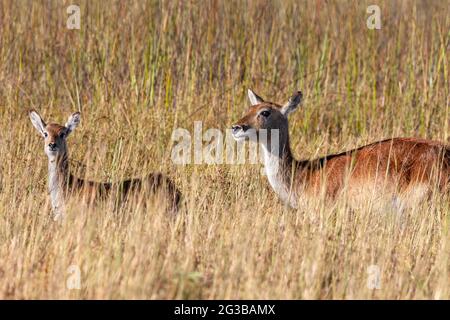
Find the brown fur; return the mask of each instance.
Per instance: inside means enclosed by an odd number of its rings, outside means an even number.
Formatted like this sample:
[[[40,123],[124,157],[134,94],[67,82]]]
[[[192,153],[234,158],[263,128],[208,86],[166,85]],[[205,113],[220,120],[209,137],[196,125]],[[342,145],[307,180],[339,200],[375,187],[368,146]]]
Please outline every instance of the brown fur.
[[[381,185],[391,190],[402,192],[415,185],[424,184],[431,188],[436,187],[441,190],[446,190],[449,182],[450,172],[450,149],[441,143],[428,140],[412,138],[394,138],[377,142],[349,151],[324,157],[310,161],[297,161],[292,159],[294,167],[298,170],[295,174],[295,180],[302,180],[310,191],[316,191],[326,180],[326,194],[333,196],[343,187],[346,180],[350,187],[369,183],[373,185]]]
[[[106,198],[117,192],[119,202],[121,202],[133,195],[147,191],[153,194],[163,190],[169,196],[169,207],[173,212],[177,212],[179,209],[181,198],[181,193],[170,179],[161,173],[157,172],[154,172],[143,178],[137,178],[124,180],[120,182],[96,182],[78,178],[71,174],[69,174],[67,188],[67,192],[72,193],[76,193],[77,192],[87,196],[91,203],[97,200]]]

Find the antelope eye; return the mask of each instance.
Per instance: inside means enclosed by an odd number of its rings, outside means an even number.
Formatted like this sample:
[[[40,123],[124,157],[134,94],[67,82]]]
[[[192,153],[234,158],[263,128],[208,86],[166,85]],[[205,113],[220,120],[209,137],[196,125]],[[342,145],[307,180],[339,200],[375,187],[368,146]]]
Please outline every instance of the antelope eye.
[[[263,117],[267,117],[266,118],[270,116],[270,111],[266,110],[265,110],[260,113]]]
[[[48,133],[46,132],[44,132],[44,137],[47,138],[48,137]]]

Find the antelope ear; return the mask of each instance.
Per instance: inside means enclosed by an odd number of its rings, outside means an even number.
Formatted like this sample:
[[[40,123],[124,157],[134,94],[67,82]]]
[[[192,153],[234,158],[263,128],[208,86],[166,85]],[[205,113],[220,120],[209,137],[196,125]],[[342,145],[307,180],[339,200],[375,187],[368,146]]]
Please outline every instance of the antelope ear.
[[[75,112],[69,117],[67,122],[65,125],[65,126],[67,129],[67,134],[70,134],[79,124],[81,120],[81,116],[80,112]]]
[[[31,121],[33,125],[40,134],[45,137],[45,129],[46,125],[39,114],[34,110],[30,110],[29,112],[29,116]]]
[[[264,100],[254,92],[250,89],[248,89],[248,97],[252,106],[255,105],[259,104],[264,102]]]
[[[302,101],[303,96],[301,91],[297,91],[295,94],[290,97],[288,101],[281,109],[281,113],[285,115],[286,117],[292,112],[296,110]]]

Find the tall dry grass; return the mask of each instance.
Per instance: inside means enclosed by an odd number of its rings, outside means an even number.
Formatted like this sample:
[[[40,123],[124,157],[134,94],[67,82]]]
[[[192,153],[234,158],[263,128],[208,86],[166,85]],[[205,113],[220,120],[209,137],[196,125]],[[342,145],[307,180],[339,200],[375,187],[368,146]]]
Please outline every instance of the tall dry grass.
[[[272,100],[282,102],[295,89],[301,89],[306,97],[304,105],[290,120],[291,141],[295,155],[303,159],[340,151],[392,136],[417,136],[445,141],[449,136],[449,70],[450,16],[447,1],[380,1],[382,30],[369,30],[366,25],[368,1],[108,1],[81,1],[81,31],[65,28],[69,1],[0,1],[0,298],[254,298],[317,299],[372,298],[413,299],[450,297],[450,202],[439,193],[420,207],[406,212],[402,225],[389,213],[373,213],[370,204],[360,210],[351,210],[343,199],[331,207],[319,199],[308,207],[295,211],[286,209],[273,194],[258,165],[174,165],[170,159],[172,130],[179,127],[193,131],[193,121],[203,121],[203,127],[224,129],[241,116],[247,106],[245,90],[248,86]],[[171,175],[185,195],[186,203],[184,214],[170,222],[156,207],[145,210],[130,205],[114,211],[109,202],[90,207],[75,200],[68,201],[68,219],[61,225],[52,222],[46,184],[47,162],[42,143],[24,111],[32,106],[47,119],[62,123],[74,109],[82,112],[82,124],[69,139],[72,170],[81,176],[97,180],[116,180],[158,169]],[[81,268],[81,290],[68,290],[66,286],[71,264]],[[367,287],[372,264],[380,269],[380,288],[374,290]]]

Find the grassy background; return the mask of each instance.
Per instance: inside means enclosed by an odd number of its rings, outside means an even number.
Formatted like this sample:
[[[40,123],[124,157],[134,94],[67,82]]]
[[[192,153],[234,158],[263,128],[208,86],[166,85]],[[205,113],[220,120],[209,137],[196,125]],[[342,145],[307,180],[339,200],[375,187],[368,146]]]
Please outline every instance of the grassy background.
[[[450,202],[439,196],[406,214],[408,222],[399,226],[391,214],[373,214],[370,205],[358,211],[350,210],[343,200],[330,208],[319,200],[295,212],[282,206],[259,171],[260,165],[173,165],[170,159],[172,130],[179,127],[193,131],[193,121],[203,121],[203,128],[228,128],[248,107],[245,93],[248,86],[271,101],[282,102],[297,88],[305,94],[304,106],[290,120],[292,149],[297,158],[308,158],[344,150],[392,136],[416,136],[446,141],[449,136],[449,87],[450,13],[447,1],[377,1],[381,8],[382,30],[368,30],[366,8],[373,2],[355,1],[163,1],[78,1],[81,8],[81,30],[66,29],[68,1],[10,1],[0,1],[0,298],[314,298],[391,298],[395,299],[450,298]],[[132,206],[113,211],[109,202],[90,207],[76,200],[69,201],[68,219],[62,226],[52,222],[46,184],[47,161],[41,140],[24,111],[33,106],[48,120],[64,123],[71,111],[82,111],[82,124],[69,140],[72,170],[81,176],[97,180],[116,180],[160,169],[174,178],[187,199],[186,211],[175,221],[170,221],[155,207],[145,211]],[[67,290],[68,266],[77,265],[81,270],[81,290]],[[368,267],[376,264],[381,270],[380,290],[367,289]]]

